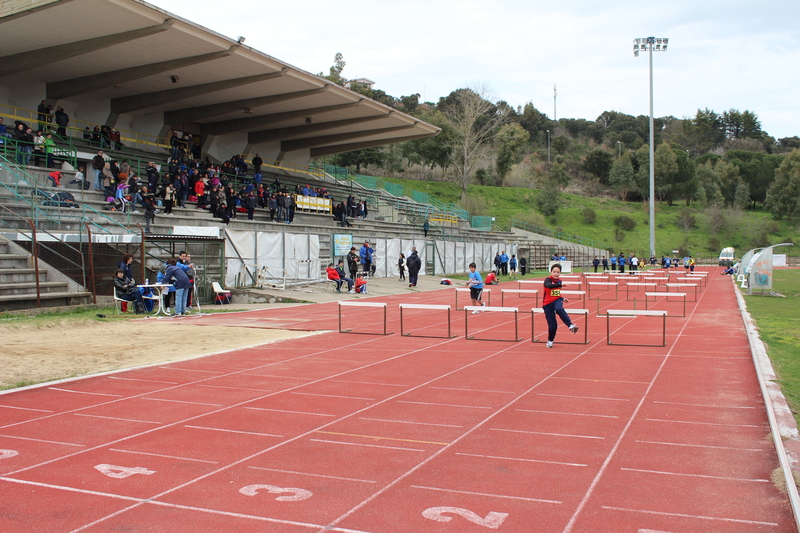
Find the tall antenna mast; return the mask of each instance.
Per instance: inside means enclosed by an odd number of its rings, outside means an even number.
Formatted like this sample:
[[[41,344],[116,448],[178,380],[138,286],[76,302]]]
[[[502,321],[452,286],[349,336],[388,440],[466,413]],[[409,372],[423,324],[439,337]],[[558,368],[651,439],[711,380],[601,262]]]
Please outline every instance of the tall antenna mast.
[[[554,83],[554,115],[553,120],[557,122],[556,108],[557,88],[557,87]]]

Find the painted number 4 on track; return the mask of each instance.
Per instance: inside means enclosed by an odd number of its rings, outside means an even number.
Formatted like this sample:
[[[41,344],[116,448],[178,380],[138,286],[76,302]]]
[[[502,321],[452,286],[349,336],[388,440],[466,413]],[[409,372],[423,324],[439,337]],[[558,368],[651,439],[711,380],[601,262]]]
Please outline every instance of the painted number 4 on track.
[[[498,529],[506,518],[508,517],[508,513],[490,512],[483,518],[471,511],[463,508],[447,507],[431,507],[421,513],[426,518],[440,522],[448,522],[452,520],[452,517],[442,515],[446,513],[458,515],[472,523],[491,529]]]

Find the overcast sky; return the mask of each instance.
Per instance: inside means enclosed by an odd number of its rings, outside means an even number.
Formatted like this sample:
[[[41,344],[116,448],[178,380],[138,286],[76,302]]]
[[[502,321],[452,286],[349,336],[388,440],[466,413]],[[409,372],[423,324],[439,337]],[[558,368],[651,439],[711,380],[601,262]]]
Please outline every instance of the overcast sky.
[[[763,129],[776,138],[800,135],[800,0],[776,0],[764,4],[750,0],[668,0],[663,2],[578,0],[563,2],[532,0],[409,0],[405,1],[297,0],[290,2],[240,0],[227,4],[218,0],[149,0],[157,6],[231,38],[246,37],[245,44],[308,72],[327,74],[336,53],[341,51],[347,64],[342,74],[345,78],[366,77],[376,82],[375,88],[397,97],[417,93],[434,102],[457,88],[485,83],[496,99],[503,99],[515,107],[530,102],[553,118],[553,85],[558,90],[556,117],[595,119],[605,109],[633,115],[649,114],[648,55],[633,56],[632,40],[637,37],[669,37],[668,51],[654,53],[654,116],[693,117],[698,108],[751,110],[760,117]]]

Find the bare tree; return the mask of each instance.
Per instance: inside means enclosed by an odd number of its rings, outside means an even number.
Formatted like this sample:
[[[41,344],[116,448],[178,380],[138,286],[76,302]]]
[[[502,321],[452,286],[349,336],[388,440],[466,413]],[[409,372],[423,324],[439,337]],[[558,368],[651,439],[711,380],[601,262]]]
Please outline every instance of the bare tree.
[[[471,180],[476,164],[483,159],[490,149],[491,143],[502,125],[511,120],[503,108],[493,104],[485,86],[478,85],[472,87],[455,91],[445,98],[440,106],[452,130],[452,135],[450,159],[455,173],[455,178],[462,190],[462,200],[466,198],[468,185]]]

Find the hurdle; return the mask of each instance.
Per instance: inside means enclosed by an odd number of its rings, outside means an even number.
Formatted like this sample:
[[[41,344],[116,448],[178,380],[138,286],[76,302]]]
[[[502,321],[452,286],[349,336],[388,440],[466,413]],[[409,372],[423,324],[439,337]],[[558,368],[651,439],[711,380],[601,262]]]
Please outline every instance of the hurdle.
[[[583,328],[584,332],[584,337],[582,342],[565,342],[559,341],[559,344],[587,344],[590,342],[588,338],[588,320],[590,311],[587,309],[568,309],[567,311],[569,315],[576,314],[580,314],[585,316],[585,323]],[[535,328],[534,323],[536,314],[543,314],[544,310],[541,308],[533,308],[531,311],[531,342],[543,342],[535,338]]]
[[[706,274],[688,274],[686,278],[692,281],[696,280],[700,282],[701,286],[707,286],[708,282],[708,278]]]
[[[697,302],[698,292],[698,283],[666,283],[666,291],[669,292],[669,288],[671,287],[675,288],[677,293],[677,289],[684,287],[694,287],[694,301]]]
[[[569,286],[575,288],[576,284],[578,286],[576,287],[578,288],[574,289],[579,291],[582,290],[582,282],[578,281],[562,281],[562,287],[565,286]]]
[[[580,296],[582,300],[583,305],[585,306],[586,304],[586,291],[561,290],[560,293],[562,297],[565,296]]]
[[[518,289],[523,289],[524,284],[527,285],[532,285],[543,286],[543,281],[539,280],[518,280]]]
[[[501,292],[501,306],[504,306],[504,297],[506,293],[520,294],[531,294],[535,295],[535,300],[534,305],[538,307],[538,290],[522,290],[502,289]]]
[[[615,282],[587,282],[587,299],[606,300],[612,300],[616,301],[619,297],[618,293],[619,289],[619,284]],[[614,298],[599,298],[601,297],[592,298],[591,295],[592,287],[609,287],[614,286]]]
[[[465,292],[469,293],[471,288],[455,288],[455,310],[459,311],[465,308],[458,308],[458,298],[459,292]],[[491,305],[491,289],[484,289],[482,294],[487,294],[487,300],[486,305],[489,306]]]
[[[706,281],[703,277],[699,276],[693,276],[688,274],[685,276],[675,278],[677,282],[682,283],[698,283],[701,287],[705,285],[705,281]]]
[[[456,336],[451,334],[451,307],[447,305],[412,304],[402,303],[399,304],[400,314],[400,336],[435,338],[442,338],[441,336],[433,335],[417,335],[404,332],[404,309],[445,310],[447,311],[447,334],[445,338],[453,338]]]
[[[582,279],[582,275],[578,274],[574,275],[563,275],[558,279],[569,281],[576,281],[580,282]]]
[[[351,329],[343,330],[342,327],[342,307],[348,306],[351,307],[362,307],[383,308],[383,331],[382,335],[389,335],[394,332],[387,332],[387,310],[388,306],[386,303],[374,302],[366,302],[349,300],[351,301],[339,301],[338,312],[339,333],[365,334],[368,335],[381,335],[381,333],[360,332],[352,331]]]
[[[607,345],[626,346],[646,346],[661,347],[666,346],[666,322],[667,312],[664,310],[613,310],[609,309],[606,314],[607,322]],[[610,326],[611,317],[636,317],[638,316],[647,316],[662,317],[662,344],[627,344],[613,343],[611,339]]]
[[[629,300],[630,290],[629,292],[629,287],[640,287],[651,288],[655,291],[658,286],[656,283],[643,283],[636,282],[632,283],[626,283],[626,300]]]
[[[475,306],[464,306],[465,316],[465,338],[468,340],[481,340],[503,342],[517,342],[523,339],[519,337],[518,326],[518,308],[510,307],[497,307]],[[477,310],[483,312],[514,312],[514,327],[515,325],[514,339],[489,339],[483,338],[479,339],[469,335],[469,330],[468,323],[470,312]]]
[[[670,315],[675,316],[686,317],[686,293],[650,292],[645,292],[645,309],[647,310],[649,306],[649,301],[655,301],[659,297],[665,297],[665,301],[669,301],[669,296],[677,297],[681,297],[683,302],[683,315]],[[648,300],[651,296],[655,298],[652,300]]]

